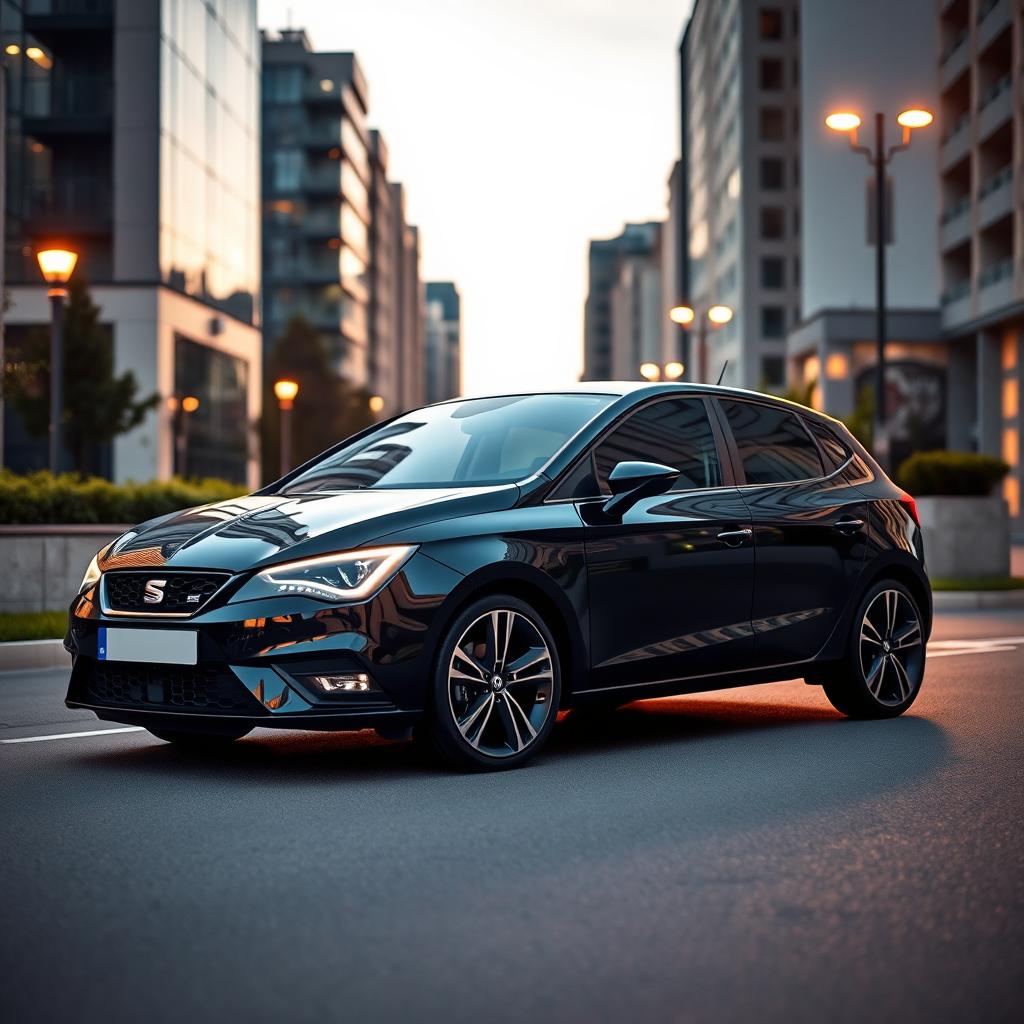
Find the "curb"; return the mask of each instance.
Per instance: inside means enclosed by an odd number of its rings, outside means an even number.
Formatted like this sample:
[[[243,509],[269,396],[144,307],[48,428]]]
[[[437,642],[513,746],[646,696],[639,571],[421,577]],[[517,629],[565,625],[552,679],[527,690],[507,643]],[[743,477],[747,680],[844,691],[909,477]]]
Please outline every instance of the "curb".
[[[1024,589],[1000,591],[955,591],[933,592],[933,606],[935,611],[972,610],[977,609],[1024,609]]]
[[[70,668],[70,656],[63,646],[63,641],[58,639],[50,640],[0,642],[0,672],[23,670],[63,668]]]

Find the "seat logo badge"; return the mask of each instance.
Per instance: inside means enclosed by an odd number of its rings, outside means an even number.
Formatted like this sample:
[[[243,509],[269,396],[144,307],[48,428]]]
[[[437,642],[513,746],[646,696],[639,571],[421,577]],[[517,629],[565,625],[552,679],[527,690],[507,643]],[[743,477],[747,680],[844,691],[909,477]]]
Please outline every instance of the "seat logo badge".
[[[162,602],[165,596],[164,589],[167,581],[163,579],[154,579],[146,581],[144,592],[144,602],[150,604],[158,604]]]

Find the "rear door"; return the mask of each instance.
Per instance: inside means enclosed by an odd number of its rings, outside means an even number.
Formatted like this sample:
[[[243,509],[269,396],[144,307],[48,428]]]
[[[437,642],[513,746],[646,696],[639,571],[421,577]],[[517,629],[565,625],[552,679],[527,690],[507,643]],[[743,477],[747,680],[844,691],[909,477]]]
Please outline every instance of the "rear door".
[[[864,529],[867,516],[866,500],[836,472],[835,452],[823,451],[798,412],[771,402],[717,398],[721,421],[729,439],[734,469],[752,523],[756,564],[752,617],[755,659],[760,666],[812,659],[830,636],[852,594],[865,557]]]

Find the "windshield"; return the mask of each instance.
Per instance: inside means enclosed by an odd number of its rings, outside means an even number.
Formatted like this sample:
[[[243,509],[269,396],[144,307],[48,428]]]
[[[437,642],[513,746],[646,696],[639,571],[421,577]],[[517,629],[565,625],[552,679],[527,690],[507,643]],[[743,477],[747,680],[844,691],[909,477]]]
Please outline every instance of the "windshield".
[[[491,485],[519,481],[538,471],[582,427],[613,400],[613,396],[584,394],[546,394],[465,400],[410,412],[314,463],[283,487],[280,493],[295,494],[363,488],[402,488]]]

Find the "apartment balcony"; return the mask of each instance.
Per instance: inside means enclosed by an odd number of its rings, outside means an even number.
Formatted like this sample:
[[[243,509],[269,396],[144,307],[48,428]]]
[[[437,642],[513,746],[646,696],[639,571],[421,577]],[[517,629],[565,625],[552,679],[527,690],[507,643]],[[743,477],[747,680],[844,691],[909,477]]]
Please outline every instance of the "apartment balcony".
[[[947,251],[961,244],[969,238],[971,230],[971,203],[970,196],[965,196],[948,205],[943,211],[941,217],[940,238],[942,250]]]
[[[953,84],[968,70],[970,58],[969,33],[965,28],[953,41],[940,57],[941,70],[940,77],[940,84],[943,92]]]
[[[979,191],[979,227],[983,228],[996,221],[1011,214],[1013,209],[1013,168],[1011,163],[981,184]]]
[[[271,258],[264,271],[268,280],[275,283],[291,283],[315,285],[325,285],[340,283],[341,274],[338,255],[335,251],[332,258],[316,259],[309,258],[276,262]]]
[[[978,315],[983,316],[996,311],[1011,303],[1014,298],[1014,271],[1012,259],[1006,259],[984,267],[979,275]]]
[[[61,135],[77,135],[110,133],[112,125],[113,85],[111,78],[105,75],[75,75],[61,79],[31,79],[24,82],[23,107],[26,133],[40,139]]]
[[[955,166],[968,156],[970,149],[970,114],[965,114],[950,125],[948,131],[943,138],[940,149],[940,168],[944,172]]]
[[[979,53],[984,51],[997,36],[1010,27],[1012,18],[1011,0],[982,0],[978,10],[977,21],[976,48]]]
[[[324,239],[335,237],[340,237],[341,232],[340,209],[340,197],[337,205],[329,211],[323,211],[308,215],[301,222],[301,233],[309,238]]]
[[[336,162],[315,170],[308,170],[303,177],[302,190],[310,195],[340,197],[342,193],[340,165]]]
[[[994,83],[980,96],[978,109],[977,136],[980,143],[1012,118],[1012,76],[1007,74]]]
[[[972,299],[970,279],[965,278],[948,287],[942,295],[942,321],[944,330],[954,328],[970,320],[972,315]]]
[[[109,232],[112,221],[112,191],[109,176],[68,176],[30,186],[28,193],[28,217],[33,234],[95,234]]]

